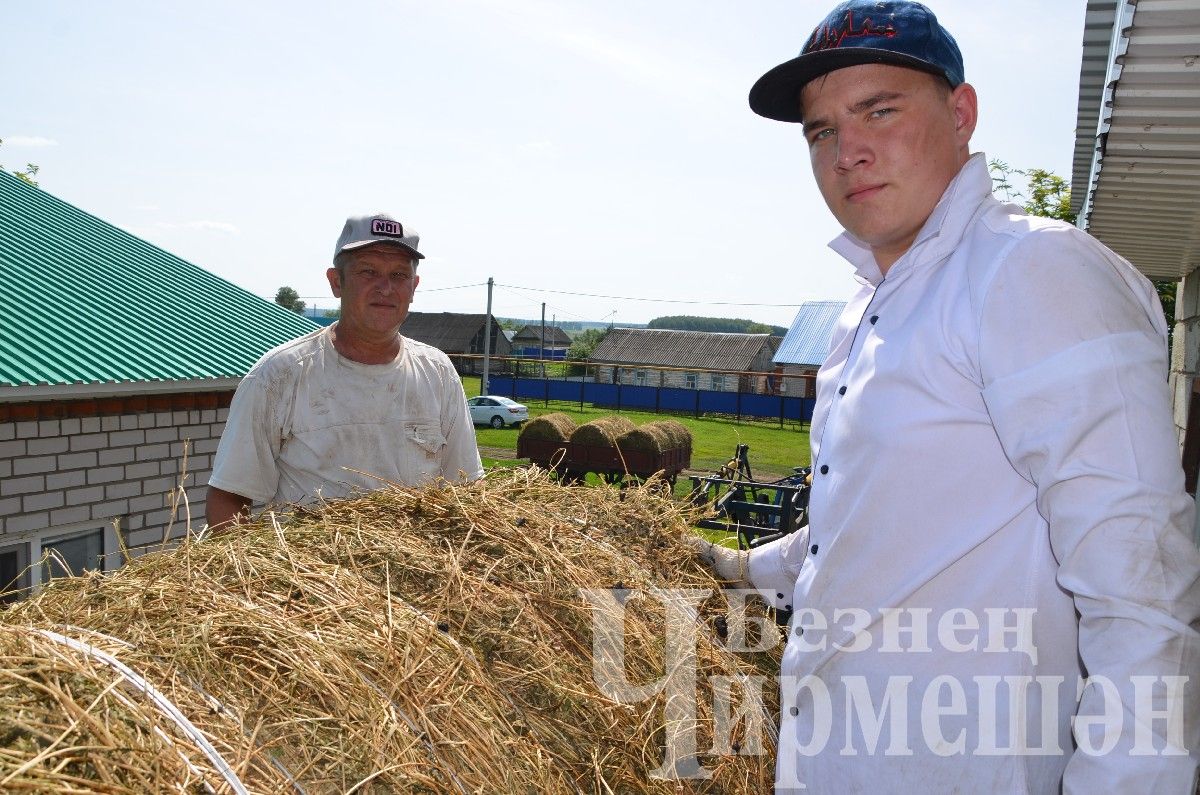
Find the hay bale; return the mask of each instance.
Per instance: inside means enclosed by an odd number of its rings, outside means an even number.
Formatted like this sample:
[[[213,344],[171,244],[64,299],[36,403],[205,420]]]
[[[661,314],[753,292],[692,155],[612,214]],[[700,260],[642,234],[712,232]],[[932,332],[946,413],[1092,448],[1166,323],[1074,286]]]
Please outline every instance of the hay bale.
[[[660,430],[670,438],[672,448],[683,448],[686,452],[686,456],[690,458],[692,451],[693,439],[691,431],[683,424],[674,420],[661,420],[650,424]]]
[[[654,423],[647,423],[623,433],[616,442],[622,451],[640,451],[660,455],[665,451],[676,447],[672,439],[662,428],[656,427]]]
[[[592,678],[592,608],[580,589],[710,588],[714,593],[698,609],[711,628],[729,612],[723,594],[683,541],[691,518],[682,507],[645,488],[614,489],[558,486],[543,470],[501,470],[474,484],[420,489],[393,488],[277,518],[269,515],[217,535],[191,538],[175,551],[139,557],[111,575],[55,580],[43,592],[0,613],[0,778],[6,791],[230,792],[222,764],[252,792],[460,793],[465,792],[763,793],[772,785],[772,754],[703,756],[712,779],[661,780],[649,776],[663,761],[665,738],[678,727],[664,719],[663,697],[623,705],[603,695]],[[697,645],[698,751],[711,748],[714,720],[711,676],[740,677],[776,673],[779,656],[738,657],[701,631]],[[624,669],[630,683],[652,682],[663,675],[664,612],[652,598],[629,599],[625,621]],[[191,735],[112,666],[113,660],[155,688],[195,729]],[[768,716],[759,727],[739,723],[732,739],[746,749],[774,722]]]
[[[601,447],[616,447],[618,437],[634,429],[634,424],[628,418],[618,415],[606,415],[579,426],[572,432],[569,440],[573,443]]]
[[[566,442],[576,427],[576,423],[568,414],[556,412],[530,419],[522,425],[518,439],[544,440],[558,442]]]

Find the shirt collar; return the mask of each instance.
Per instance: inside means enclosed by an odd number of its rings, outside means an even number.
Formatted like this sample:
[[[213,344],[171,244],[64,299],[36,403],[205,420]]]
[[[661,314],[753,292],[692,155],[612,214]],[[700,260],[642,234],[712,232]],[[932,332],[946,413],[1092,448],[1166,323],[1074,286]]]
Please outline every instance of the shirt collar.
[[[991,195],[992,183],[984,153],[976,153],[970,157],[951,182],[909,249],[889,270],[906,269],[914,259],[913,252],[920,249],[922,262],[938,259],[944,250],[949,251],[961,241],[968,223],[983,199]],[[829,244],[830,248],[844,258],[854,267],[856,280],[864,284],[878,285],[884,278],[868,245],[847,232],[843,232]]]

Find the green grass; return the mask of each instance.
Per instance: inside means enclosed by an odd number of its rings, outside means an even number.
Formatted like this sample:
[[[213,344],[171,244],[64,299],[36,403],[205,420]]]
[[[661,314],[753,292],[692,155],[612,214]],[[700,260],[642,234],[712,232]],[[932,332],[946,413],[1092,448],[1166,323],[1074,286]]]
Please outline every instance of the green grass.
[[[790,427],[780,428],[778,422],[744,419],[740,421],[727,417],[704,417],[631,411],[618,412],[638,424],[669,418],[679,421],[691,430],[693,437],[692,470],[713,471],[726,462],[734,454],[737,443],[750,445],[749,461],[757,480],[775,479],[791,474],[793,467],[809,465],[809,436],[807,428],[801,430]],[[594,408],[586,403],[582,410],[577,403],[550,403],[548,407],[535,400],[525,400],[532,418],[553,412],[567,413],[578,424],[616,412],[611,410]],[[518,430],[514,428],[496,429],[477,427],[477,439],[480,446],[515,450]],[[479,392],[479,377],[465,376],[463,380],[468,397]]]

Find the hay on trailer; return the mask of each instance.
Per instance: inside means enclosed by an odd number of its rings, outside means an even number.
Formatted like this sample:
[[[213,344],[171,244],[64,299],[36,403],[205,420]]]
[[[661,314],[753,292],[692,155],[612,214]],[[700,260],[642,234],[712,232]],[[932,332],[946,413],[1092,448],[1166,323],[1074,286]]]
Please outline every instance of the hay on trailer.
[[[686,457],[690,458],[692,452],[693,438],[691,431],[684,425],[676,420],[659,420],[651,424],[670,437],[673,448],[684,448]]]
[[[626,451],[635,450],[660,455],[665,451],[675,447],[671,439],[662,429],[655,427],[653,423],[646,423],[624,433],[617,439],[617,443],[621,450]]]
[[[531,419],[523,423],[518,439],[525,439],[544,440],[558,442],[567,442],[577,425],[569,415],[559,412],[555,412]]]
[[[690,516],[650,488],[612,489],[558,486],[541,469],[499,471],[474,484],[421,489],[392,488],[280,517],[269,515],[217,535],[190,539],[175,551],[140,557],[114,573],[55,581],[41,593],[0,613],[0,791],[182,792],[213,791],[282,792],[460,793],[465,792],[761,793],[771,787],[773,754],[702,756],[712,779],[661,780],[649,774],[663,763],[668,734],[681,728],[664,722],[663,694],[624,705],[602,694],[592,676],[592,610],[581,589],[715,589],[698,611],[707,628],[722,627],[729,605],[683,542]],[[710,676],[743,677],[777,672],[777,655],[732,655],[705,629],[697,643],[697,751],[713,747],[714,715]],[[651,683],[663,676],[665,610],[651,597],[626,600],[624,670],[630,683]],[[763,714],[760,726],[739,722],[729,740],[751,749],[774,718]]]
[[[569,440],[574,443],[600,447],[615,447],[618,437],[636,427],[628,418],[618,415],[606,415],[590,421],[579,426],[572,432]]]

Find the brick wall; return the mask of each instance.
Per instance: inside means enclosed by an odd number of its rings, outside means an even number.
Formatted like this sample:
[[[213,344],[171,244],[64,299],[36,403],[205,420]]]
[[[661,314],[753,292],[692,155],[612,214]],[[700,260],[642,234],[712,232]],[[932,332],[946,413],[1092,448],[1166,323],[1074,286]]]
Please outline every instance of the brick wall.
[[[0,404],[0,544],[90,522],[110,525],[115,518],[132,557],[160,544],[171,521],[173,501],[178,502],[178,513],[170,533],[176,538],[186,530],[187,510],[196,529],[203,525],[205,492],[213,458],[227,415],[232,392],[204,392],[82,400]]]

